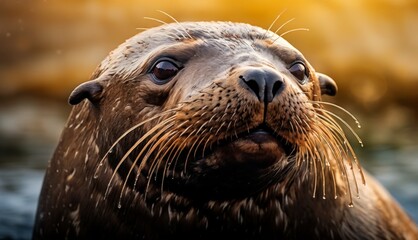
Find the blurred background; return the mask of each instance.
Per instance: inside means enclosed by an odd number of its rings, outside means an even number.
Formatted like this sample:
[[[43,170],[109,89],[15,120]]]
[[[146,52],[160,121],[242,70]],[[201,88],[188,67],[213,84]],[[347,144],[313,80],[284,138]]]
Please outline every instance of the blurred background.
[[[170,1],[158,0],[149,1],[133,0],[2,0],[0,4],[0,239],[30,239],[35,211],[43,176],[71,108],[67,103],[67,97],[73,88],[90,77],[95,68],[106,55],[126,39],[140,32],[137,28],[152,27],[160,24],[143,18],[152,17],[168,22],[173,21],[156,10],[162,10],[174,16],[178,21],[219,20],[246,22],[266,29],[280,13],[285,11],[272,29],[277,29],[288,20],[296,18],[281,29],[279,33],[298,28],[308,28],[309,32],[301,31],[289,33],[285,37],[290,43],[300,50],[316,69],[333,77],[339,85],[338,97],[324,99],[339,104],[357,116],[363,127],[356,130],[366,145],[360,149],[352,138],[364,167],[381,181],[414,219],[418,220],[418,50],[418,0],[350,0],[319,1],[285,0],[232,1],[218,0],[199,1],[191,0]],[[355,123],[340,111],[333,109],[355,128]]]

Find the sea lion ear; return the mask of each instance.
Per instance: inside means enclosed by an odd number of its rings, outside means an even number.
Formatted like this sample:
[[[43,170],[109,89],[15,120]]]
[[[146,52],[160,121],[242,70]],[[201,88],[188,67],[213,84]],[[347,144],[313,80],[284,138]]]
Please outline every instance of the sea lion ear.
[[[100,83],[99,79],[95,79],[81,84],[74,89],[70,95],[69,100],[68,100],[71,105],[76,105],[86,98],[91,102],[93,103],[97,103],[100,98],[100,93],[102,92],[103,88],[102,84]]]
[[[330,96],[334,96],[337,94],[338,88],[336,82],[330,77],[324,74],[320,73],[316,73],[317,76],[320,84],[321,94],[321,95],[325,94]]]

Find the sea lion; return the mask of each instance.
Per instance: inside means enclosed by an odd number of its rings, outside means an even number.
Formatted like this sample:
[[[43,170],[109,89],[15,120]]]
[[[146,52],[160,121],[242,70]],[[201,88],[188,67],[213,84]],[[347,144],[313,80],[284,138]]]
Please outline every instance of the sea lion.
[[[78,86],[70,95],[69,101],[74,107],[47,170],[39,202],[34,230],[34,239],[112,238],[117,239],[207,239],[231,237],[238,239],[416,239],[418,231],[414,222],[376,181],[362,170],[353,150],[339,124],[340,117],[323,106],[337,106],[321,101],[321,94],[333,95],[337,94],[337,85],[330,77],[316,72],[301,53],[281,37],[271,31],[243,23],[219,22],[185,22],[168,24],[147,30],[129,39],[110,54],[98,67],[91,80]]]

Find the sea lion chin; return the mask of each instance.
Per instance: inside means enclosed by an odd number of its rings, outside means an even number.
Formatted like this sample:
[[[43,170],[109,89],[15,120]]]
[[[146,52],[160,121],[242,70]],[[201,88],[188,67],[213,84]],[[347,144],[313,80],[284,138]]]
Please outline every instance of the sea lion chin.
[[[327,107],[341,111],[355,118],[341,107],[320,100],[322,95],[336,96],[338,89],[335,81],[327,75],[316,72],[300,51],[278,35],[268,30],[242,23],[220,22],[186,22],[165,25],[147,30],[129,39],[108,55],[97,68],[91,80],[76,87],[69,97],[69,103],[74,106],[47,170],[39,201],[33,239],[79,239],[90,238],[163,239],[180,237],[184,239],[207,239],[231,237],[243,239],[416,239],[418,232],[415,224],[385,190],[363,170],[340,124],[350,126]],[[357,134],[349,127],[350,131],[357,138]]]

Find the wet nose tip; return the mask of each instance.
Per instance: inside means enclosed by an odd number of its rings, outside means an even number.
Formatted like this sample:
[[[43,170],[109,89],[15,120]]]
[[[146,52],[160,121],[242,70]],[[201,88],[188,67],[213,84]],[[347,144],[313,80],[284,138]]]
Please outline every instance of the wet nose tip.
[[[258,100],[264,102],[271,102],[279,93],[283,89],[284,85],[283,79],[277,74],[271,70],[267,69],[261,69],[255,68],[253,69],[249,69],[243,72],[239,77],[241,82],[247,87],[250,92],[257,96]]]

